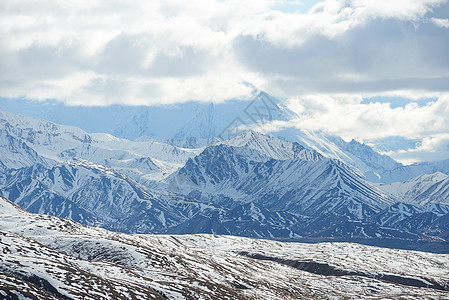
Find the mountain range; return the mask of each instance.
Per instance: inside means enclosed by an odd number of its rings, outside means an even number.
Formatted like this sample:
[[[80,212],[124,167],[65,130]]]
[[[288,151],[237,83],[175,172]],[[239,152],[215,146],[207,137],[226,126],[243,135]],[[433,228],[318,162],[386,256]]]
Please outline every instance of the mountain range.
[[[306,144],[256,132],[249,127],[229,135],[229,139],[207,137],[209,144],[198,147],[199,140],[205,141],[205,136],[182,143],[180,134],[165,140],[142,137],[133,141],[116,137],[108,133],[88,133],[79,128],[31,118],[13,113],[0,112],[0,169],[0,194],[32,212],[48,214],[71,219],[84,224],[129,233],[208,233],[273,238],[355,238],[441,242],[448,236],[447,185],[444,164],[419,164],[405,166],[363,144],[353,141],[348,143],[337,137],[327,137],[315,132],[313,141],[327,147],[312,147],[311,137]],[[276,106],[279,101],[262,92],[254,95]],[[279,107],[283,119],[288,112],[285,108]],[[403,182],[404,177],[412,181]]]

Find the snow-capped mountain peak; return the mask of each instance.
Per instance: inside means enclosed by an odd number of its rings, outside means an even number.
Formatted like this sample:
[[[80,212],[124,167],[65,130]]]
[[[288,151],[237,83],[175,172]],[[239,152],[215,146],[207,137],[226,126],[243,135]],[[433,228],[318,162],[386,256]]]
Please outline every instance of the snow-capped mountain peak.
[[[300,158],[305,160],[316,161],[324,159],[324,157],[316,151],[308,149],[295,142],[289,142],[275,137],[262,134],[251,130],[249,130],[229,140],[221,142],[229,146],[248,148],[253,149],[269,157],[280,160],[296,158]]]

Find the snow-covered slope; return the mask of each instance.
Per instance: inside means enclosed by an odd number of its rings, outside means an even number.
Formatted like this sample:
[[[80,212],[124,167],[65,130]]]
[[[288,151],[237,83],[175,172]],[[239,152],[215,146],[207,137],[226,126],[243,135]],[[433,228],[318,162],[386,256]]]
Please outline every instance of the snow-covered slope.
[[[388,207],[373,217],[370,221],[379,225],[411,232],[432,236],[438,236],[445,239],[449,236],[449,176],[438,171],[437,173],[421,175],[408,181],[396,182],[389,184],[379,184],[378,187],[385,192],[400,201]]]
[[[440,172],[422,175],[407,181],[400,182],[396,182],[389,184],[380,184],[379,188],[388,193],[405,202],[423,205],[434,203],[449,204],[449,176]]]
[[[12,126],[0,124],[0,166],[8,168],[19,168],[34,165],[32,164],[39,163],[45,165],[47,164],[47,160],[39,156],[38,153],[21,140],[11,135],[8,129]]]
[[[348,243],[301,244],[249,239],[229,236],[200,235],[168,236],[131,235],[109,232],[102,229],[84,227],[72,221],[46,216],[27,213],[4,198],[0,198],[0,283],[0,294],[6,297],[23,297],[54,299],[60,298],[83,299],[158,299],[162,298],[177,299],[333,299],[351,298],[356,294],[358,299],[373,299],[373,295],[381,299],[414,298],[443,299],[447,295],[449,277],[446,271],[449,267],[449,255],[379,248]]]
[[[382,179],[381,183],[391,183],[403,181],[407,181],[424,174],[431,174],[439,172],[444,174],[449,175],[449,160],[442,160],[444,161],[429,162],[425,162],[415,163],[411,165],[401,166],[384,172],[380,175]]]
[[[354,140],[347,142],[336,136],[328,136],[321,132],[313,132],[305,130],[289,128],[273,134],[291,141],[295,141],[305,146],[318,152],[326,157],[336,159],[341,161],[352,168],[358,174],[371,182],[383,182],[382,174],[390,170],[401,167],[403,165],[397,162],[387,155],[382,155],[375,151],[369,146],[358,142]]]
[[[449,205],[439,204],[429,204],[422,206],[409,203],[398,202],[390,206],[372,218],[374,222],[382,226],[393,228],[398,228],[412,232],[431,233],[429,234],[436,235],[429,232],[438,228],[439,219],[444,217],[449,214]],[[440,229],[444,230],[446,229],[442,228]]]
[[[333,136],[328,138],[353,160],[352,161],[351,165],[363,172],[366,179],[373,182],[382,181],[380,174],[385,172],[385,171],[400,167],[402,164],[397,162],[387,155],[382,155],[374,151],[370,146],[360,143],[353,139],[348,143],[339,137]]]
[[[313,150],[308,149],[295,142],[290,142],[272,136],[268,136],[251,130],[249,130],[231,139],[216,144],[223,144],[244,149],[252,149],[264,155],[268,158],[272,158],[278,160],[294,159],[297,158],[310,161],[318,161],[324,159],[325,157]]]

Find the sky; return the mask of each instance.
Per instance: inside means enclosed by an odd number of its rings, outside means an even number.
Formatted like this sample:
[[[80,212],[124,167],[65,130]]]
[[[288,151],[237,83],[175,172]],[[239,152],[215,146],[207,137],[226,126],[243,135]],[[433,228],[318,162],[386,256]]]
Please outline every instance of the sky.
[[[299,115],[288,125],[311,130],[320,130],[349,139],[354,138],[366,142],[393,137],[421,140],[418,148],[388,153],[403,161],[414,161],[426,158],[449,158],[449,0],[327,0],[323,1],[251,0],[151,0],[89,0],[69,1],[47,0],[0,0],[0,97],[41,100],[51,99],[71,105],[159,105],[190,101],[221,102],[234,98],[248,99],[251,91],[249,83],[275,96],[287,100],[288,106]]]

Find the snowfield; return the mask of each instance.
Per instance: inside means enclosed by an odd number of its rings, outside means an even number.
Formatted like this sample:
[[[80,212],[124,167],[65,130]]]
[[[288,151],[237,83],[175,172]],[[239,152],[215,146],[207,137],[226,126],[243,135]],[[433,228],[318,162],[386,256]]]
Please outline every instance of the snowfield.
[[[205,235],[132,235],[113,232],[98,228],[87,227],[72,221],[44,215],[31,214],[5,199],[0,198],[0,295],[7,296],[19,295],[24,299],[56,299],[60,298],[81,299],[159,299],[164,297],[172,299],[377,299],[449,299],[449,255],[380,248],[349,243],[325,243],[313,244],[289,243],[229,236]]]

